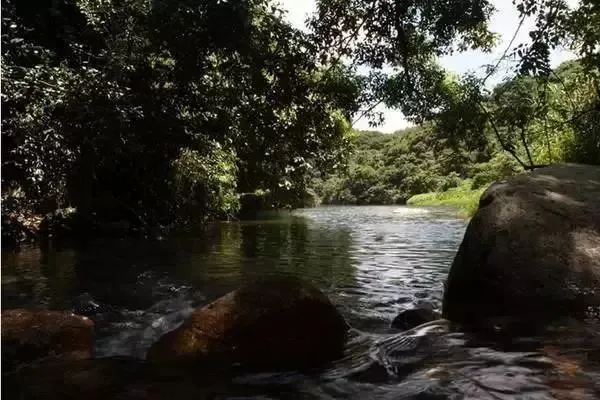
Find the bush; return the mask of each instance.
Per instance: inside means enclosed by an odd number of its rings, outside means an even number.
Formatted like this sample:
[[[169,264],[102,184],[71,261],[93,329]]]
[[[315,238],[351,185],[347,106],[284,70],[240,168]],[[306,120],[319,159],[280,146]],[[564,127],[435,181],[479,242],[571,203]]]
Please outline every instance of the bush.
[[[407,204],[412,205],[420,205],[424,206],[433,205],[437,205],[452,206],[458,208],[464,216],[472,216],[477,209],[481,195],[486,188],[482,188],[475,190],[461,190],[457,187],[456,189],[444,192],[434,192],[419,194],[408,199]]]
[[[419,171],[413,175],[408,176],[402,183],[401,188],[408,193],[411,194],[423,193],[435,191],[439,185],[440,177],[432,171],[424,169]]]
[[[445,191],[451,188],[455,188],[460,186],[462,184],[463,180],[457,172],[453,171],[446,176],[440,178],[438,189],[440,191]]]
[[[385,185],[375,185],[377,186],[370,187],[367,191],[363,201],[365,205],[366,204],[394,204],[394,196],[392,191],[388,189]]]
[[[320,200],[319,196],[314,189],[310,188],[308,188],[304,193],[304,195],[302,199],[302,207],[315,207],[320,204]]]
[[[593,165],[600,165],[600,99],[596,98],[590,109],[581,117],[575,121],[575,136],[573,145],[572,155],[567,161],[583,163]]]
[[[189,149],[182,149],[180,155],[173,164],[173,184],[175,199],[175,206],[179,215],[193,218],[197,216],[231,217],[239,208],[239,201],[236,189],[237,170],[235,162],[235,153],[222,148],[217,144],[213,144],[205,154]]]
[[[472,187],[474,190],[488,185],[493,182],[516,174],[522,171],[522,169],[512,158],[502,153],[498,153],[488,162],[474,164],[471,168],[470,175],[473,176]]]

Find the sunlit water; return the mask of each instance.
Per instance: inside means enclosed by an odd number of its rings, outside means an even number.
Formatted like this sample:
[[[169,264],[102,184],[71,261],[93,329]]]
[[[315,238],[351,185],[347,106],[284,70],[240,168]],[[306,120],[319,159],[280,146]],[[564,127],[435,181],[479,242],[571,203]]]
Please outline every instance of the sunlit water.
[[[316,398],[396,399],[411,398],[532,398],[598,398],[596,382],[600,382],[596,330],[592,328],[571,328],[542,337],[491,341],[450,329],[442,323],[400,335],[390,328],[390,322],[400,311],[415,307],[440,308],[444,280],[468,222],[446,209],[380,206],[376,207],[323,207],[280,214],[258,221],[221,223],[196,234],[180,235],[159,240],[97,240],[79,248],[47,250],[25,249],[17,254],[2,253],[2,308],[37,307],[75,310],[94,318],[97,331],[96,355],[100,357],[123,356],[143,358],[150,345],[162,334],[178,325],[196,308],[234,289],[245,280],[273,274],[297,275],[312,282],[325,291],[356,331],[344,358],[315,376],[294,374],[241,377],[230,383],[231,392],[213,398]]]

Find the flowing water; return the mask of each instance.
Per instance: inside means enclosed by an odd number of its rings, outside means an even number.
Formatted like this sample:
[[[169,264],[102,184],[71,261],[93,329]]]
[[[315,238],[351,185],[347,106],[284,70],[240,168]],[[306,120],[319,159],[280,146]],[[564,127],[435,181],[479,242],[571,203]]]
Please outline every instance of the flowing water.
[[[440,309],[444,281],[467,224],[448,209],[385,206],[363,207],[340,206],[308,209],[273,215],[258,221],[219,223],[196,234],[176,235],[155,240],[96,240],[78,248],[24,249],[16,254],[2,253],[2,308],[33,307],[74,310],[94,318],[97,332],[96,357],[128,356],[142,359],[150,345],[162,334],[178,325],[196,308],[234,289],[247,279],[274,274],[297,275],[312,282],[323,290],[351,324],[355,332],[344,359],[315,374],[267,374],[238,377],[214,389],[210,398],[221,399],[306,399],[443,399],[447,398],[504,399],[599,398],[600,371],[597,330],[588,326],[562,327],[541,337],[511,337],[500,340],[475,337],[440,322],[404,333],[391,330],[390,322],[402,310],[418,307]]]

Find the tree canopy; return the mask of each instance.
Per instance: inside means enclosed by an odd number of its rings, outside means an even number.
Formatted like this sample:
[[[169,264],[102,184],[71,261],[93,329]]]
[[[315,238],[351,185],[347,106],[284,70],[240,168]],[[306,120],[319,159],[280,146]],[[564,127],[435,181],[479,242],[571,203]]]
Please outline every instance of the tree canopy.
[[[341,66],[327,67],[317,64],[316,48],[305,34],[292,28],[283,19],[281,10],[266,1],[152,1],[104,2],[89,0],[3,2],[2,68],[3,78],[3,189],[27,200],[34,209],[44,212],[70,204],[87,213],[109,207],[125,208],[148,223],[171,219],[181,207],[181,180],[177,175],[185,172],[188,181],[187,200],[195,202],[257,189],[301,187],[308,169],[327,169],[339,163],[348,141],[348,120],[356,110],[360,81]],[[235,202],[207,202],[198,214],[235,212]],[[220,172],[232,175],[235,185],[221,185]]]
[[[498,63],[490,66],[486,76],[470,75],[452,78],[437,62],[440,56],[468,49],[491,50],[497,38],[487,25],[495,7],[488,1],[427,1],[421,0],[399,1],[391,0],[353,1],[319,0],[317,13],[311,21],[314,34],[324,45],[322,50],[326,59],[348,59],[352,65],[366,66],[372,71],[366,79],[371,98],[363,104],[364,114],[372,118],[376,125],[379,116],[372,112],[375,106],[382,103],[402,111],[408,119],[418,123],[433,121],[443,133],[457,145],[460,141],[479,146],[485,143],[484,137],[491,131],[500,146],[526,168],[534,167],[537,162],[528,145],[531,136],[544,134],[549,142],[557,123],[569,125],[575,123],[576,138],[598,147],[598,137],[589,121],[580,126],[584,118],[598,119],[598,77],[600,42],[600,10],[596,1],[584,0],[572,9],[565,0],[514,0],[513,4],[522,21],[515,29],[519,29],[526,18],[536,21],[529,33],[530,41],[526,43],[510,43]],[[589,75],[577,83],[562,82],[550,64],[550,51],[564,46],[579,56],[579,64]],[[548,104],[552,91],[562,91],[563,99],[574,97],[571,89],[585,93],[584,98],[572,99],[578,105],[572,108],[570,117],[562,113],[562,122],[557,120],[558,115],[553,111],[557,104]],[[500,62],[513,61],[513,74],[505,77],[506,83],[490,92],[486,82],[497,70]],[[545,162],[555,161],[548,150]],[[544,119],[544,129],[540,128],[540,119]],[[588,163],[595,157],[583,157]]]
[[[503,151],[523,168],[563,160],[600,163],[599,90],[600,13],[597,1],[583,0],[572,10],[564,0],[515,0],[514,5],[522,17],[536,20],[529,43],[513,45],[502,57],[514,61],[514,73],[493,89],[485,83],[498,66],[491,66],[487,76],[452,76],[439,65],[439,56],[470,49],[491,50],[498,38],[487,25],[495,9],[490,1],[394,0],[319,0],[306,32],[291,27],[279,5],[269,0],[108,0],[5,0],[2,5],[2,204],[3,223],[25,213],[44,214],[69,205],[83,214],[103,218],[124,217],[140,225],[168,224],[174,221],[231,216],[239,209],[239,193],[268,193],[273,204],[297,204],[317,178],[324,183],[331,172],[351,171],[350,193],[357,198],[383,197],[401,199],[416,191],[448,188],[439,177],[467,178],[472,163],[489,162]],[[400,110],[421,127],[394,140],[377,134],[357,135],[351,129],[352,121],[367,115],[375,126],[381,118],[374,110],[381,103]],[[549,52],[560,45],[574,50],[580,60],[551,69]],[[356,139],[364,152],[347,159]],[[431,153],[435,159],[430,165],[422,161]]]

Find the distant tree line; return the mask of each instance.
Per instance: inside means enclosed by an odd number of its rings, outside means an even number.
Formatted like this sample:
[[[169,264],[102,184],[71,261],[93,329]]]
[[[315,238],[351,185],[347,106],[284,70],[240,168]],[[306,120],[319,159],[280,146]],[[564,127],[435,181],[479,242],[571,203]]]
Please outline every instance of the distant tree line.
[[[519,173],[530,167],[559,162],[576,162],[600,165],[600,132],[593,121],[598,117],[596,80],[580,62],[568,61],[557,67],[548,78],[521,76],[497,85],[481,102],[489,115],[481,115],[480,130],[477,135],[456,135],[458,120],[477,112],[475,104],[470,108],[464,103],[455,103],[442,113],[437,120],[390,134],[373,131],[357,131],[347,166],[324,178],[315,179],[313,186],[324,204],[403,204],[411,197],[417,194],[455,189],[468,190],[481,188],[496,180]],[[449,79],[447,83],[449,93],[454,96],[461,90],[461,83]]]

